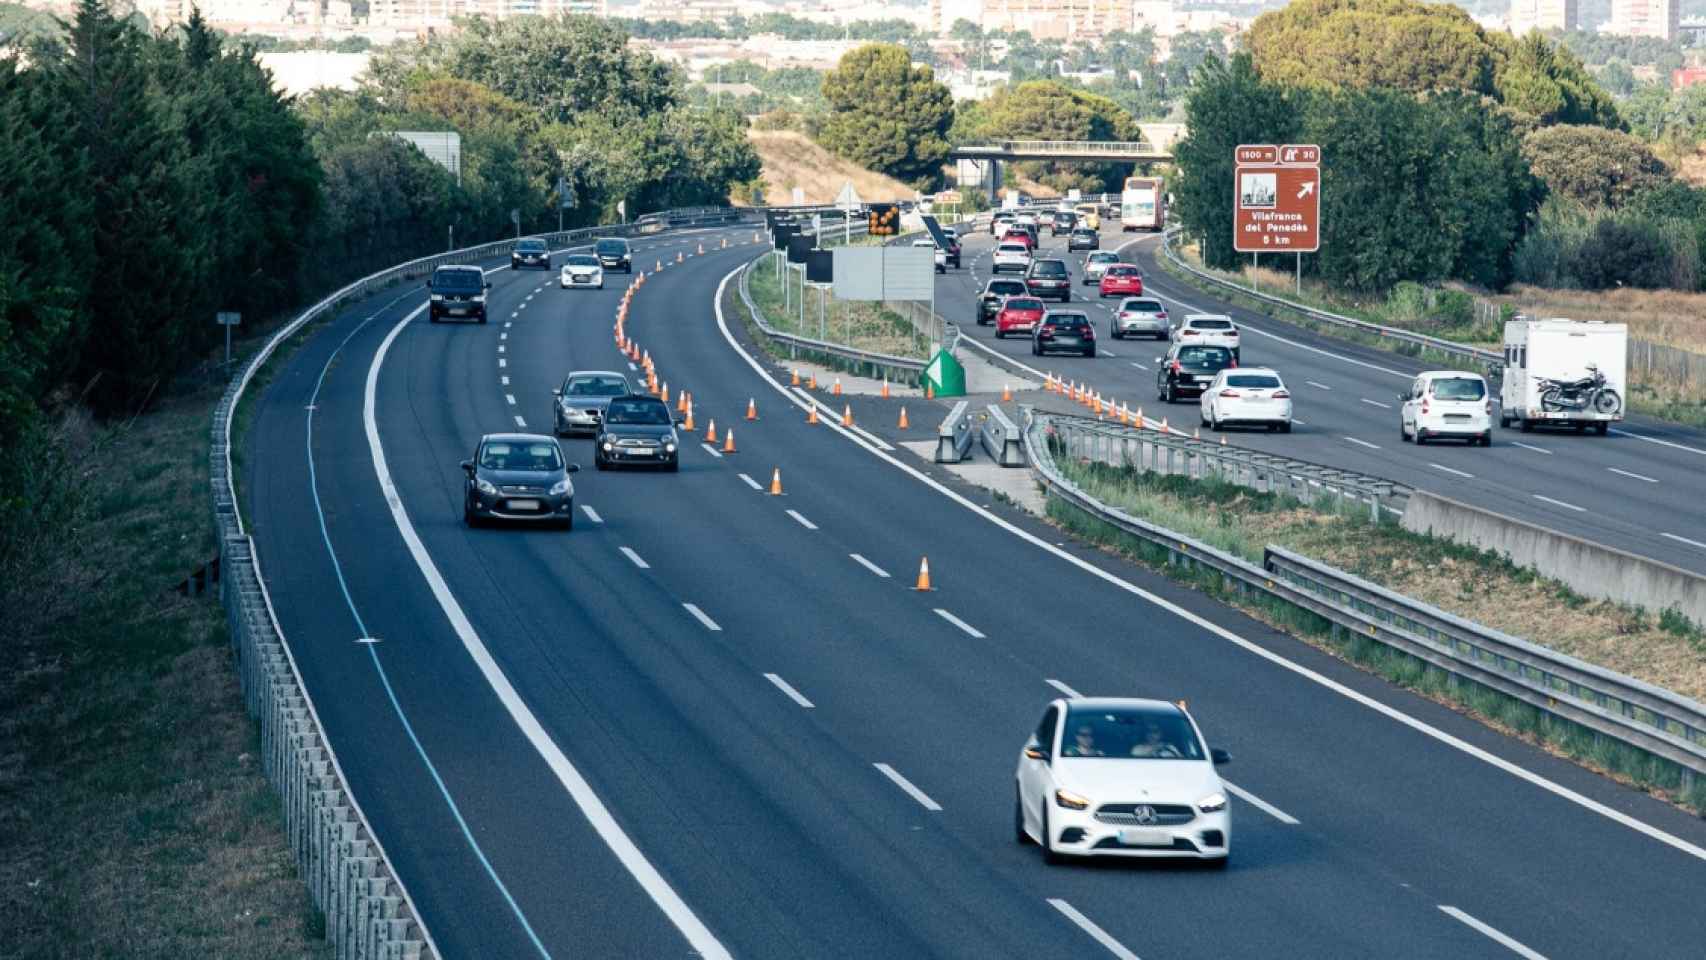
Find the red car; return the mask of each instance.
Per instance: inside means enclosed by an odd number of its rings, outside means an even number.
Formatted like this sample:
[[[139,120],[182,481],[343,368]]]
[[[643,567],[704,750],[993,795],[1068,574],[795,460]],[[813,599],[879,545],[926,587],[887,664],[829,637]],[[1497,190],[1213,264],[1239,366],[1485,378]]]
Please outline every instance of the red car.
[[[1045,311],[1043,300],[1033,297],[1009,297],[996,315],[996,336],[1001,339],[1012,333],[1030,334],[1041,320]]]
[[[1036,249],[1036,240],[1034,236],[1029,230],[1019,229],[1010,230],[1001,238],[1001,242],[1020,243],[1030,249]]]
[[[1141,273],[1136,266],[1129,264],[1113,264],[1108,267],[1100,280],[1099,293],[1100,297],[1138,295],[1143,295],[1143,283]]]

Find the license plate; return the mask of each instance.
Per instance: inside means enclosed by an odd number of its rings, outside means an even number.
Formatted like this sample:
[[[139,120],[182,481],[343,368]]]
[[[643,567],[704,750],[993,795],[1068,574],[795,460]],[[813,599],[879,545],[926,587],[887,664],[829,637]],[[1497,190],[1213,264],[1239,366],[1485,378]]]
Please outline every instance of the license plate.
[[[453,315],[462,315],[468,312],[467,308],[459,307],[452,307],[448,312]]]
[[[515,499],[508,501],[509,508],[513,510],[536,510],[540,509],[540,501],[533,499]]]
[[[577,275],[572,277],[572,282],[577,283],[591,283],[591,276]]]
[[[1467,415],[1457,414],[1448,414],[1445,418],[1447,422],[1458,423],[1467,423],[1471,418]]]
[[[655,450],[647,448],[634,448],[622,451],[625,455],[641,457],[654,455]]]
[[[1120,831],[1120,840],[1122,844],[1142,846],[1172,846],[1172,837],[1167,831],[1145,828],[1127,828]]]

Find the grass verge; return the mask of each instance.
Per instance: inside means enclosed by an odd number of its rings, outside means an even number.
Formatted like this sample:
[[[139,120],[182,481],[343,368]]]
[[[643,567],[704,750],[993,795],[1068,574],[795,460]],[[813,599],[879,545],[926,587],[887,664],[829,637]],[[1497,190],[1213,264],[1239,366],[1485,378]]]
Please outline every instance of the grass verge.
[[[1056,461],[1062,473],[1097,500],[1258,563],[1265,544],[1281,545],[1457,615],[1699,699],[1706,693],[1706,641],[1697,625],[1671,611],[1656,617],[1636,608],[1586,598],[1492,554],[1372,521],[1362,514],[1317,509],[1286,496],[1259,493],[1218,481],[1197,481],[1063,459]],[[1164,572],[1392,682],[1471,715],[1499,729],[1696,812],[1706,814],[1706,780],[1684,792],[1680,768],[1472,682],[1456,679],[1419,659],[1333,625],[1321,617],[1267,596],[1229,591],[1213,571],[1168,566],[1164,551],[1053,497],[1048,504],[1049,519],[1085,539]]]
[[[802,325],[796,301],[793,313],[785,309],[783,291],[772,267],[762,262],[749,270],[749,289],[753,300],[774,330],[851,346],[857,349],[919,359],[926,356],[926,344],[905,317],[877,303],[840,301],[830,297],[824,305],[820,330],[817,297],[808,295],[806,303],[806,321]],[[817,354],[771,340],[756,325],[737,293],[731,292],[736,312],[746,320],[749,334],[777,359],[790,360],[802,355],[836,369],[868,375],[867,366],[832,354]]]

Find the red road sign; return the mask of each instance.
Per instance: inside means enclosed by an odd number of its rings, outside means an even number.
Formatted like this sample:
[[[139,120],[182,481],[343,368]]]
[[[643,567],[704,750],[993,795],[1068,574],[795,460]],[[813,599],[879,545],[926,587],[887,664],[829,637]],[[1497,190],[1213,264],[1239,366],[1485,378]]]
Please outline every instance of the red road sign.
[[[1237,162],[1234,185],[1235,219],[1234,249],[1240,252],[1315,252],[1319,249],[1320,149],[1317,145],[1242,145],[1236,148]]]

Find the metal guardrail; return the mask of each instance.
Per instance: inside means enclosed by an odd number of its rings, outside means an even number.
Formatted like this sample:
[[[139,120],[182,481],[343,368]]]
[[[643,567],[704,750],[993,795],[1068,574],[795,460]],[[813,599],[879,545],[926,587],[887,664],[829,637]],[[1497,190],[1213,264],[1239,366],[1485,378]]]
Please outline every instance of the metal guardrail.
[[[419,258],[359,279],[315,303],[275,332],[234,378],[214,410],[210,431],[209,468],[215,526],[219,542],[220,590],[246,705],[261,726],[261,754],[267,775],[283,799],[287,837],[317,909],[325,915],[325,937],[339,957],[436,958],[438,950],[353,794],[304,684],[289,641],[283,634],[238,504],[230,436],[236,408],[259,370],[284,342],[308,324],[339,309],[346,300],[362,298],[393,284],[424,276],[440,265],[476,262],[506,255],[516,240],[506,240]],[[632,224],[537,235],[558,247],[603,236],[631,236],[640,229]]]
[[[737,293],[756,326],[768,338],[801,350],[825,355],[868,366],[892,380],[910,383],[921,376],[926,364],[926,360],[863,350],[847,345],[812,338],[779,330],[772,326],[751,296],[749,284],[749,271],[764,258],[760,257],[750,262],[740,270],[737,279]]]
[[[1172,242],[1179,230],[1175,227],[1163,233],[1162,254],[1176,266],[1197,278],[1222,289],[1288,309],[1320,322],[1356,330],[1383,338],[1413,345],[1480,364],[1491,373],[1496,373],[1503,365],[1503,353],[1473,347],[1440,338],[1336,314],[1237,284],[1205,272],[1184,261],[1172,248]]]
[[[998,404],[989,404],[979,432],[981,445],[994,462],[1003,467],[1020,467],[1026,464],[1023,446],[1023,439],[1018,428]]]
[[[957,401],[937,430],[937,448],[933,459],[938,463],[958,463],[964,460],[977,433],[972,427],[969,400]]]
[[[1168,563],[1212,569],[1234,590],[1267,595],[1312,612],[1335,626],[1423,659],[1456,679],[1467,680],[1513,697],[1545,713],[1573,722],[1597,735],[1641,750],[1678,765],[1684,790],[1691,789],[1696,776],[1706,774],[1706,706],[1682,696],[1479,625],[1274,545],[1266,548],[1262,567],[1100,502],[1064,477],[1054,464],[1047,415],[1029,416],[1024,433],[1026,454],[1049,495],[1166,552]]]

